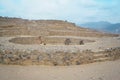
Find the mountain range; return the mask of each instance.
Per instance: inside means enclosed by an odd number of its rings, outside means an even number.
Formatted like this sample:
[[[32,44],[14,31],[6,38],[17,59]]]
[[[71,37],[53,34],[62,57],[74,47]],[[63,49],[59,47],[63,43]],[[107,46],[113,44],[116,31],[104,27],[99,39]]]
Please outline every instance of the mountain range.
[[[103,21],[99,21],[101,22],[90,22],[82,24],[80,24],[80,26],[93,29],[100,31],[102,31],[107,32],[120,34],[120,23],[117,23],[113,24],[109,22]]]

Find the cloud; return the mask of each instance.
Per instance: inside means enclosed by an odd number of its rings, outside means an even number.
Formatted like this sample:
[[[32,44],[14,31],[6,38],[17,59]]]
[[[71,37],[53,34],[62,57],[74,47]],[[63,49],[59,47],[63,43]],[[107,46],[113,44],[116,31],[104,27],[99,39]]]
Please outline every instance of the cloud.
[[[74,22],[85,22],[98,21],[107,20],[105,21],[118,22],[120,18],[120,17],[117,16],[120,16],[119,10],[120,10],[118,2],[119,3],[120,1],[118,0],[0,0],[0,15],[3,16],[12,16],[25,18],[32,19],[57,19],[68,20]]]

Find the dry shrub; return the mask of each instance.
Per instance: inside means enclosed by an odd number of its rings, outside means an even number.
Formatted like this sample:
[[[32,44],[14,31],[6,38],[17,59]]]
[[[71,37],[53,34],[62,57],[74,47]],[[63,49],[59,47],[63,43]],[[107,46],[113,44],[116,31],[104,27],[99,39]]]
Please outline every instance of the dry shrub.
[[[68,38],[67,38],[64,43],[65,45],[69,45],[71,42],[72,41]]]

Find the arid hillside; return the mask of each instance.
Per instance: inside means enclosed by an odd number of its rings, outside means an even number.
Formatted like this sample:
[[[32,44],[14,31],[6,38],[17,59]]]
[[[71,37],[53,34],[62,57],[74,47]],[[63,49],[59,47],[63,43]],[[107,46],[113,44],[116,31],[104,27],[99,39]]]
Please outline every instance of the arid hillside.
[[[73,23],[67,22],[68,21],[54,20],[28,20],[16,18],[14,18],[0,17],[0,63],[5,64],[29,65],[33,64],[38,65],[49,65],[60,66],[77,65],[95,62],[110,60],[115,60],[120,58],[120,36],[116,34],[112,34],[95,31],[90,29],[84,28],[77,26]]]
[[[77,26],[73,23],[67,22],[68,21],[54,20],[29,20],[17,18],[16,18],[0,17],[0,36],[9,36],[22,35],[26,35],[41,36],[78,36],[89,37],[87,36],[91,37],[95,37],[110,36],[117,36],[117,35],[105,33],[99,32],[85,28],[84,28]]]

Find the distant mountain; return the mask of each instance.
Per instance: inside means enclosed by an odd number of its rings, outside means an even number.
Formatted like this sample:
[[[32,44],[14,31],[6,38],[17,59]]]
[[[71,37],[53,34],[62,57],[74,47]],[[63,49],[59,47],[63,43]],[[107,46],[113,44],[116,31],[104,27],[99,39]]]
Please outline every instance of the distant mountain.
[[[88,28],[92,28],[93,29],[107,32],[114,33],[120,33],[120,23],[113,24],[105,21],[102,21],[98,22],[90,22],[83,24],[80,25],[80,26]]]
[[[106,30],[110,31],[114,33],[120,33],[120,23],[115,23],[117,24],[113,24],[107,27],[106,26]]]

